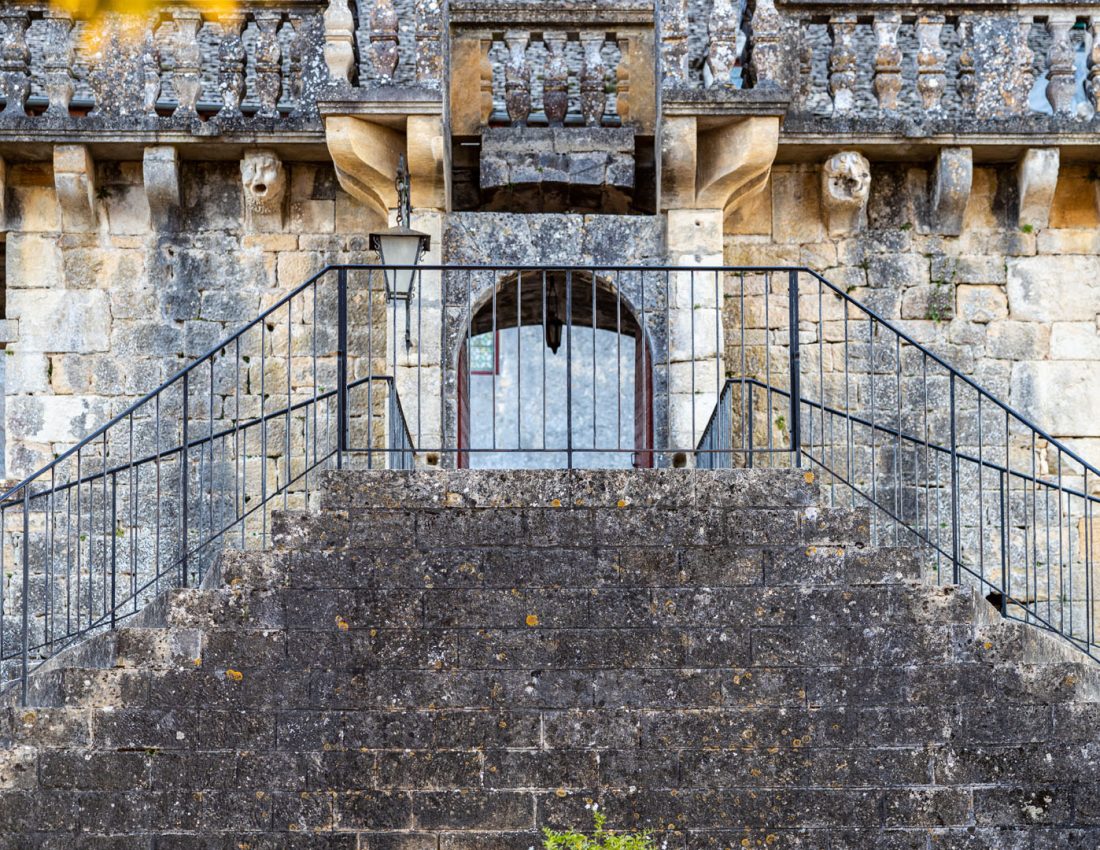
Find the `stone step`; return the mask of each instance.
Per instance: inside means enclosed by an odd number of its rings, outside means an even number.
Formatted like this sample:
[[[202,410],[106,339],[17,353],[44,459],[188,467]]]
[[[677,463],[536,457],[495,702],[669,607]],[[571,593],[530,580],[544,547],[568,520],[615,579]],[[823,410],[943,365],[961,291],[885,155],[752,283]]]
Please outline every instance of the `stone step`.
[[[571,546],[752,546],[801,544],[812,545],[869,546],[869,511],[859,508],[672,509],[643,507],[632,509],[607,508],[387,509],[314,514],[305,512],[275,512],[273,522],[273,547],[279,551],[393,548],[443,548],[523,545],[533,550]]]
[[[722,470],[656,469],[648,470],[484,470],[370,471],[331,471],[323,474],[321,510],[339,511],[373,509],[589,507],[618,508],[649,507],[678,508],[738,508],[805,507],[818,503],[819,487],[812,472],[794,469],[778,470]]]
[[[178,588],[164,593],[144,608],[134,619],[134,625],[146,628],[207,629],[217,626],[238,628],[243,630],[277,628],[283,626],[284,618],[282,600],[276,592],[261,588],[235,587],[212,589]]]
[[[99,633],[56,656],[40,669],[44,671],[72,667],[101,668],[123,667],[128,668],[165,669],[191,664],[202,655],[202,632],[196,629],[178,629],[123,626],[117,629]]]

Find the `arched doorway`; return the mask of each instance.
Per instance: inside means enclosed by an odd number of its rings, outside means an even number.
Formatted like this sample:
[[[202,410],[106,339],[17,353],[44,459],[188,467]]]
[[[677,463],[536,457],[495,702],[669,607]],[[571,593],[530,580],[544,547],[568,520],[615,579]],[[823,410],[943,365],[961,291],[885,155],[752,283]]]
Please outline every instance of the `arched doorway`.
[[[653,466],[653,361],[643,328],[621,292],[589,273],[572,270],[536,270],[510,274],[476,307],[459,351],[457,363],[459,466],[478,468],[627,468]]]

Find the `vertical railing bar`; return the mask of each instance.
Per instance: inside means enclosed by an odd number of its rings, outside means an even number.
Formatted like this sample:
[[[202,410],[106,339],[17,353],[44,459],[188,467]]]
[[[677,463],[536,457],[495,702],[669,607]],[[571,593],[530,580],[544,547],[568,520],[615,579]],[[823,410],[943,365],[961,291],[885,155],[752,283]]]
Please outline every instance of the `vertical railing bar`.
[[[517,322],[516,329],[517,351],[517,401],[516,410],[517,420],[516,424],[517,436],[517,450],[523,450],[522,421],[523,406],[522,399],[522,376],[523,368],[522,345],[523,328],[522,307],[522,278],[523,274],[522,270],[517,273],[517,299],[516,312]]]
[[[874,318],[869,315],[868,320],[869,343],[870,417],[870,443],[871,488],[873,509],[871,513],[871,539],[873,544],[879,544],[878,527],[878,515],[880,507],[877,494],[877,454],[876,433],[877,429],[875,379],[876,372],[875,355],[875,330],[876,324]]]
[[[854,453],[851,412],[850,349],[849,334],[849,301],[844,298],[844,319],[843,323],[844,333],[844,384],[847,460],[847,472],[850,481],[855,482],[854,461]],[[854,508],[856,501],[855,488],[850,490],[850,505]]]
[[[597,422],[597,405],[596,392],[597,384],[596,380],[597,358],[596,348],[597,344],[597,279],[595,270],[593,267],[590,271],[590,281],[592,297],[592,371],[591,375],[592,389],[591,397],[592,405],[592,426],[593,450],[598,449]]]
[[[984,440],[982,405],[982,393],[976,393],[977,398],[978,452],[978,486],[979,506],[978,513],[979,539],[977,548],[979,560],[979,572],[980,580],[984,586],[985,581],[984,564],[984,454],[983,446]]]
[[[902,389],[902,382],[901,339],[900,335],[895,335],[895,356],[896,378],[896,424],[894,470],[894,489],[895,493],[894,506],[894,546],[900,545],[899,531],[903,520],[902,508],[904,503],[902,494],[903,490],[900,462],[901,454],[903,449],[901,441],[902,425],[902,407],[901,403]]]
[[[741,446],[748,454],[747,465],[751,468],[751,452],[749,448],[751,441],[745,430],[752,413],[746,414],[746,386],[751,390],[751,385],[746,385],[747,377],[747,348],[745,314],[745,274],[743,270],[739,274],[739,300],[740,360],[741,370],[740,379],[741,383],[739,396],[742,434]]]
[[[770,374],[771,339],[770,330],[770,307],[771,271],[764,273],[764,328],[763,333],[765,360],[765,387],[766,409],[765,419],[767,430],[767,464],[770,468],[774,464],[773,411],[772,385]]]
[[[1008,539],[1008,532],[1006,514],[1006,504],[1005,481],[1007,474],[1007,465],[1005,469],[999,472],[999,503],[1001,534],[1001,616],[1006,618],[1008,611],[1008,599],[1011,592],[1007,559]]]
[[[671,420],[671,401],[673,386],[671,368],[671,339],[666,336],[666,369],[665,373],[666,379],[665,405],[666,409],[666,431],[668,448],[675,453],[677,447],[674,443],[673,432]],[[664,276],[665,325],[666,329],[671,329],[671,312],[672,286],[670,274],[666,269]]]
[[[337,469],[343,468],[345,454],[348,448],[347,441],[348,407],[347,391],[348,377],[347,350],[348,338],[347,269],[342,267],[337,270],[337,388],[336,441],[337,445],[336,460]],[[368,375],[367,391],[368,395],[368,415],[367,438],[368,468],[373,467],[371,451],[373,446],[370,428],[370,417],[373,411],[372,403],[373,377],[373,315],[373,275],[369,275],[367,291],[368,323],[368,343],[367,347]]]
[[[724,300],[724,294],[721,289],[724,280],[720,278],[720,272],[715,269],[714,273],[715,304],[714,308],[715,330],[715,351],[716,407],[723,416],[725,410],[723,403],[724,351],[722,345],[722,308]],[[714,461],[724,457],[724,451],[727,445],[732,452],[732,437],[724,439],[728,433],[730,424],[727,420],[724,424],[726,430],[721,433],[723,437],[716,448],[723,450],[723,454],[714,456]],[[729,462],[732,467],[732,455]],[[732,408],[732,396],[730,404]]]
[[[114,630],[116,626],[117,592],[117,475],[112,472],[111,477],[111,559],[110,582],[110,629]]]
[[[137,509],[137,497],[136,490],[137,486],[136,469],[134,465],[134,434],[133,411],[129,415],[129,476],[130,480],[129,495],[129,535],[130,547],[131,598],[134,612],[137,612],[137,566],[136,549],[137,527],[136,513]]]
[[[547,291],[546,272],[544,268],[541,273],[542,319],[543,342],[540,348],[541,352],[542,408],[542,450],[547,451],[547,356],[546,351],[547,347],[547,330],[548,326],[547,313]]]
[[[566,347],[567,351],[566,374],[566,404],[567,420],[566,424],[567,462],[567,469],[573,469],[573,433],[572,428],[573,420],[572,397],[573,393],[572,380],[572,303],[573,296],[572,285],[572,269],[566,269]]]
[[[953,548],[953,584],[960,585],[961,567],[961,543],[959,535],[959,523],[958,462],[957,441],[955,372],[951,371],[950,376],[950,387],[949,391],[950,405],[951,474],[951,484],[952,492],[951,501]]]
[[[287,310],[287,342],[286,365],[287,376],[286,383],[286,419],[284,440],[285,468],[285,479],[283,483],[283,509],[288,510],[290,483],[293,479],[291,460],[291,441],[293,396],[292,385],[293,311],[293,298],[286,302]]]
[[[698,433],[696,419],[696,369],[697,357],[695,335],[695,272],[693,268],[689,273],[689,330],[691,358],[690,363],[690,421],[691,425],[690,436],[690,444],[687,448],[695,447]]]
[[[422,317],[423,303],[423,270],[417,269],[417,292],[421,293],[421,297],[417,299],[417,365],[416,370],[417,392],[417,423],[416,446],[411,448],[423,446],[422,426],[423,422],[422,397],[423,347]],[[443,278],[440,274],[440,286]],[[442,297],[442,293],[437,297]]]
[[[801,362],[799,326],[799,275],[797,270],[790,270],[788,279],[789,339],[790,396],[791,400],[790,421],[792,452],[792,464],[796,469],[801,467],[801,373]]]
[[[107,592],[108,540],[114,542],[114,527],[110,528],[110,538],[108,538],[108,495],[107,476],[108,432],[104,430],[102,442],[102,505],[101,512],[103,524],[103,533],[101,549],[102,555],[102,567],[103,575],[100,594],[102,607],[101,613],[107,614],[108,597]],[[110,418],[113,419],[114,406],[113,403],[110,407]],[[110,567],[113,571],[113,562]]]
[[[21,706],[26,708],[28,701],[29,682],[28,678],[29,668],[29,638],[30,571],[29,566],[30,548],[29,544],[30,528],[29,524],[30,502],[30,487],[26,484],[23,488],[23,520],[22,557],[22,585],[21,660]]]
[[[185,372],[182,381],[182,440],[180,460],[181,502],[180,515],[181,537],[181,549],[180,562],[181,572],[180,583],[183,588],[188,586],[188,566],[189,509],[188,505],[189,497],[189,477],[188,473],[189,457],[189,382],[190,372]]]
[[[615,271],[616,321],[616,450],[622,450],[622,396],[623,392],[622,373],[622,353],[621,336],[622,332],[621,315],[621,304],[622,290],[621,271]],[[636,374],[635,381],[640,380]]]
[[[1062,452],[1059,447],[1058,452],[1057,474],[1058,548],[1059,582],[1058,586],[1059,610],[1059,632],[1065,635],[1065,598],[1066,594],[1065,579],[1065,555],[1063,543],[1063,528],[1062,517],[1065,498],[1063,487]]]
[[[499,362],[497,308],[497,283],[494,279],[491,294],[491,329],[490,339],[492,346],[493,363],[490,371],[491,377],[491,446],[494,452],[497,448],[497,366]]]

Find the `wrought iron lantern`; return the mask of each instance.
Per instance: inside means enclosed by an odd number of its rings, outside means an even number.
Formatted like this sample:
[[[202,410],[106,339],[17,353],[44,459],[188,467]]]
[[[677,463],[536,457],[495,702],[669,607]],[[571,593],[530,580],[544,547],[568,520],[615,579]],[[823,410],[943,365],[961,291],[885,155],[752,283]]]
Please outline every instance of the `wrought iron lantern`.
[[[416,267],[424,253],[430,250],[430,235],[411,229],[411,215],[410,178],[405,157],[400,156],[395,184],[398,197],[397,226],[380,232],[371,233],[369,237],[369,248],[378,253],[383,266],[387,300],[393,302],[402,301],[406,302],[406,346],[411,348],[409,324],[409,307],[413,294],[413,286],[417,272]]]

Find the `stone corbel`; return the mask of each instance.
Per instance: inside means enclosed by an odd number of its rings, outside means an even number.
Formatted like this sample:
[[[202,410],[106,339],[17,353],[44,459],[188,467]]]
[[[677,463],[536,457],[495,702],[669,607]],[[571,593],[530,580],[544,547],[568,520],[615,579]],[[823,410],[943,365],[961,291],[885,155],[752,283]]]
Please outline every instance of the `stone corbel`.
[[[1048,227],[1051,207],[1057,183],[1060,165],[1060,154],[1058,148],[1033,148],[1027,150],[1017,166],[1017,179],[1019,203],[1018,225],[1043,228]]]
[[[446,149],[442,118],[434,115],[419,116],[413,115],[407,118],[407,156],[411,185],[411,203],[415,209],[447,209],[448,188],[445,155]]]
[[[143,178],[153,226],[158,229],[162,229],[176,218],[180,203],[179,159],[178,152],[173,146],[157,146],[145,148],[143,159]]]
[[[395,182],[400,156],[406,152],[406,135],[387,126],[351,116],[333,116],[325,119],[327,144],[341,185],[349,194],[369,207],[384,220],[388,220],[388,211],[398,206]]]
[[[730,218],[749,200],[764,189],[767,184],[778,147],[780,118],[776,116],[752,116],[699,133],[697,143],[696,208],[723,210],[725,218]]]
[[[972,148],[942,148],[939,154],[932,177],[930,212],[931,226],[934,231],[947,235],[956,236],[961,233],[964,215],[971,191],[973,173]]]
[[[54,148],[54,179],[56,193],[61,213],[63,228],[67,231],[83,231],[95,229],[97,223],[96,208],[95,165],[88,148],[82,145],[59,145]]]

